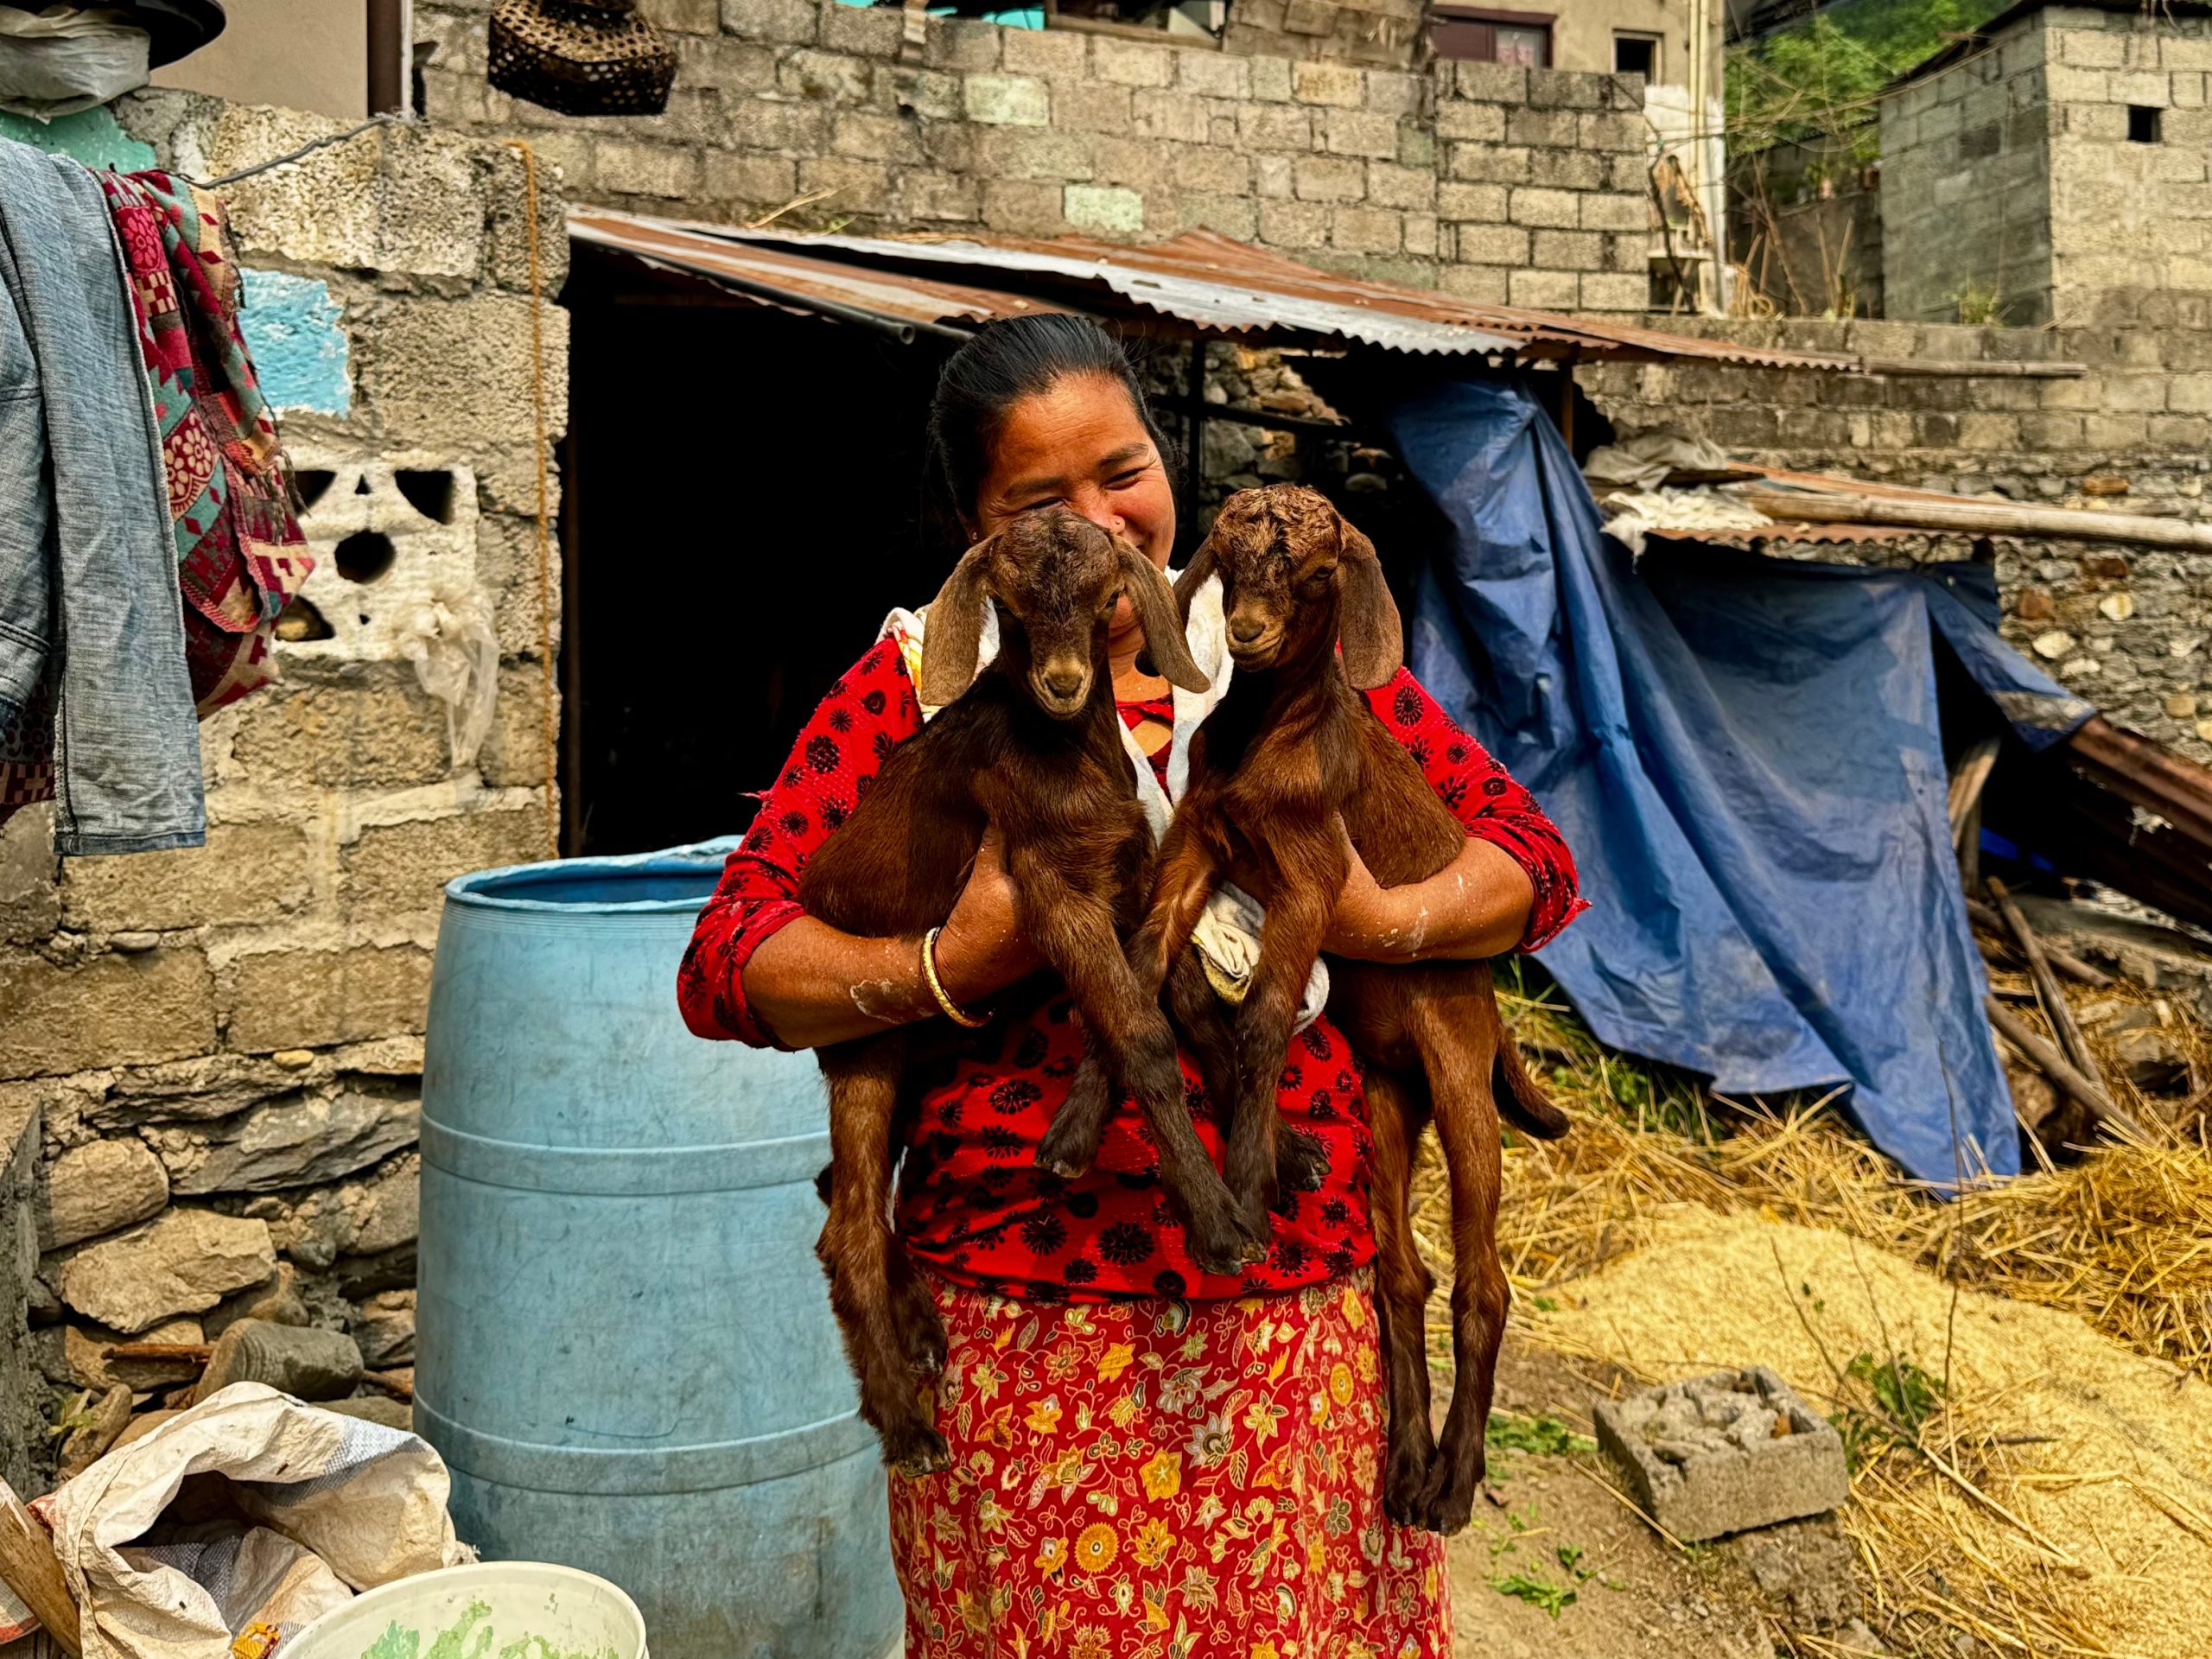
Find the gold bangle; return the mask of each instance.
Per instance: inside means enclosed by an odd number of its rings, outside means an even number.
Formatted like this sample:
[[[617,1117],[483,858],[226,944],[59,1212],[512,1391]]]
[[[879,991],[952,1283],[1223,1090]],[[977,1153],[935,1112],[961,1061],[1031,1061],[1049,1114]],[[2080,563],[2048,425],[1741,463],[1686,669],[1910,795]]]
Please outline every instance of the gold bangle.
[[[934,947],[942,927],[931,927],[925,935],[921,944],[920,961],[927,987],[944,1015],[961,1027],[971,1029],[979,1028],[988,1023],[988,1016],[973,1014],[963,1009],[949,996],[939,978],[934,958]]]

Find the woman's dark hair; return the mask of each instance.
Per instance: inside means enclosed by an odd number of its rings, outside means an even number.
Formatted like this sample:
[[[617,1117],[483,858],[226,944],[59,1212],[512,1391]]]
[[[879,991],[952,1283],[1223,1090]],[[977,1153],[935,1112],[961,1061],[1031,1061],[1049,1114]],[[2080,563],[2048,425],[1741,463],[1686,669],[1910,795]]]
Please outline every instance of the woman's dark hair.
[[[1121,344],[1090,320],[1057,312],[989,321],[944,364],[930,409],[924,499],[924,532],[956,552],[965,543],[963,519],[972,514],[993,444],[1011,406],[1070,376],[1100,376],[1121,385],[1172,477],[1176,458],[1154,416],[1131,361]]]

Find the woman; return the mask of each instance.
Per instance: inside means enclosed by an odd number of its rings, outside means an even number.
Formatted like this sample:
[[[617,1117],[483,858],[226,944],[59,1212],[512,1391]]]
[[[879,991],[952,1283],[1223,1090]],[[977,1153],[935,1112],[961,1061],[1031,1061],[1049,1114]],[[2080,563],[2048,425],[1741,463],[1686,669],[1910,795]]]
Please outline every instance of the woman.
[[[694,1032],[790,1048],[817,1047],[911,1020],[991,1012],[949,1081],[924,1096],[899,1194],[899,1232],[936,1285],[950,1344],[934,1405],[955,1463],[947,1474],[890,1483],[892,1533],[914,1659],[1059,1654],[1096,1659],[1449,1655],[1452,1642],[1441,1539],[1390,1524],[1381,1505],[1382,1424],[1359,1063],[1325,1017],[1294,1040],[1279,1096],[1286,1118],[1327,1147],[1330,1173],[1320,1192],[1286,1196],[1269,1257],[1242,1281],[1206,1275],[1188,1258],[1130,1104],[1118,1111],[1092,1173],[1071,1183],[1034,1168],[1032,1157],[1083,1051],[1064,987],[1036,976],[994,835],[924,964],[924,941],[848,937],[804,914],[793,898],[806,856],[836,830],[892,747],[921,726],[898,619],[817,709],[703,912],[681,969],[680,1002]],[[969,543],[1035,506],[1065,503],[1166,566],[1177,529],[1166,445],[1120,346],[1088,321],[1051,315],[991,324],[945,365],[931,415],[931,490]],[[1536,804],[1403,673],[1370,699],[1470,831],[1464,854],[1430,881],[1385,893],[1355,859],[1325,948],[1344,957],[1404,961],[1395,942],[1420,937],[1424,957],[1479,957],[1542,944],[1580,908],[1567,849]],[[1163,780],[1174,714],[1167,684],[1138,670],[1143,635],[1125,600],[1110,625],[1114,685],[1123,717]]]

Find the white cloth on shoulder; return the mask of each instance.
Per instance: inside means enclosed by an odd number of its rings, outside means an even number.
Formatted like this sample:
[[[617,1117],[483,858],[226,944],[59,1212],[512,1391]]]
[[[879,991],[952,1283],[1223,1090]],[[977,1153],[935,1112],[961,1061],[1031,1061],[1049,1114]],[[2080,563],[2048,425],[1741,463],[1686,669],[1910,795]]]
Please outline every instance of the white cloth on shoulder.
[[[1220,582],[1215,577],[1193,595],[1185,640],[1199,669],[1211,681],[1209,692],[1173,691],[1174,718],[1164,790],[1149,759],[1125,724],[1121,730],[1140,799],[1156,842],[1164,836],[1173,809],[1189,784],[1189,747],[1198,728],[1224,695],[1234,667],[1227,650]],[[1211,984],[1226,1002],[1241,1003],[1258,962],[1263,907],[1253,895],[1225,880],[1216,889],[1192,935]],[[910,679],[918,687],[927,607],[921,613],[895,608],[887,618],[879,636],[897,641]],[[1306,983],[1294,1030],[1303,1030],[1320,1016],[1329,995],[1326,963],[1317,957]],[[977,671],[995,660],[1000,645],[995,607],[986,609],[979,639]],[[940,710],[925,703],[920,710],[925,721]]]

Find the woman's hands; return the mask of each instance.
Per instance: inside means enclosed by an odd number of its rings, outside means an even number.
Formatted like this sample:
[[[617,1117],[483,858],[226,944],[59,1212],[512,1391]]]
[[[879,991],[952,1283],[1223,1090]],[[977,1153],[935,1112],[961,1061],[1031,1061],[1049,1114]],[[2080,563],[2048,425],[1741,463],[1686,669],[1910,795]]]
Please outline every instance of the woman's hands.
[[[1510,950],[1522,939],[1534,901],[1534,887],[1527,874],[1511,855],[1492,843],[1471,838],[1451,864],[1426,880],[1389,889],[1380,887],[1346,836],[1344,845],[1349,871],[1323,946],[1325,951],[1346,957],[1382,963],[1486,958]]]
[[[1006,863],[1003,838],[995,824],[987,826],[966,885],[938,936],[934,953],[937,972],[947,995],[964,1009],[975,1009],[1041,965],[1043,959],[1020,931],[1014,884]]]

